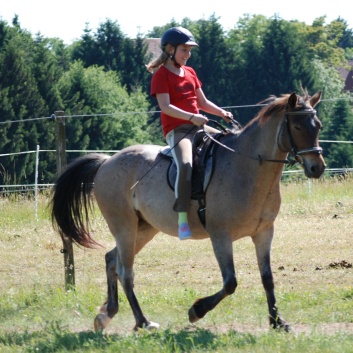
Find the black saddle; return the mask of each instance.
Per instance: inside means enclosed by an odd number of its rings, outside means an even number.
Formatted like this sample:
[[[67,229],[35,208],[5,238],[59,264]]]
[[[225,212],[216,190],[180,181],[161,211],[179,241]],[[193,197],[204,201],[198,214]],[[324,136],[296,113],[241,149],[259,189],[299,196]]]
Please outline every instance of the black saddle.
[[[206,191],[213,174],[215,162],[215,153],[218,146],[219,146],[214,140],[219,141],[224,135],[224,133],[212,134],[210,138],[203,129],[196,132],[193,141],[193,160],[192,183],[192,199],[198,200],[199,204],[198,216],[205,227],[206,222],[205,218],[206,202]],[[167,171],[167,178],[168,184],[173,192],[177,174],[177,168],[169,146],[165,146],[160,152],[161,155],[170,160],[171,162]]]

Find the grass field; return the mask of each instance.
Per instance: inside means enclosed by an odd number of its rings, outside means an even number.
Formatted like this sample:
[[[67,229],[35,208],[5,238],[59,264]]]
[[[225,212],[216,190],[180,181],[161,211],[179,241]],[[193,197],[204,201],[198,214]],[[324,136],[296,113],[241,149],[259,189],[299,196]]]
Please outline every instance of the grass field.
[[[146,317],[162,326],[157,332],[132,332],[134,318],[124,294],[119,293],[120,310],[104,333],[93,333],[93,320],[106,295],[104,254],[114,246],[113,240],[98,210],[92,220],[95,238],[107,248],[92,250],[75,248],[76,291],[65,292],[62,247],[60,238],[52,229],[47,210],[47,198],[41,195],[37,220],[35,216],[33,199],[25,197],[0,198],[0,352],[271,352],[353,352],[353,177],[283,184],[282,189],[283,200],[281,210],[275,224],[275,236],[272,253],[272,264],[280,313],[292,326],[293,332],[288,334],[271,330],[268,325],[266,300],[256,262],[254,248],[250,239],[242,239],[233,244],[238,287],[234,295],[227,298],[204,318],[194,325],[188,323],[187,311],[197,297],[208,295],[221,289],[222,280],[209,240],[181,242],[175,238],[160,234],[137,256],[135,267],[135,289]]]

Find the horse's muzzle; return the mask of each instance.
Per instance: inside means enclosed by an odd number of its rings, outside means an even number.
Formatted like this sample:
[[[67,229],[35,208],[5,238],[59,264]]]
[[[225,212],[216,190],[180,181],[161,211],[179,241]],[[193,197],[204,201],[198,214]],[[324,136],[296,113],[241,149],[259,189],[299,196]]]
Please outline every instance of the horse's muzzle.
[[[326,164],[321,154],[315,153],[311,153],[313,154],[308,154],[304,156],[302,156],[305,175],[309,178],[320,178],[324,172],[326,167]]]

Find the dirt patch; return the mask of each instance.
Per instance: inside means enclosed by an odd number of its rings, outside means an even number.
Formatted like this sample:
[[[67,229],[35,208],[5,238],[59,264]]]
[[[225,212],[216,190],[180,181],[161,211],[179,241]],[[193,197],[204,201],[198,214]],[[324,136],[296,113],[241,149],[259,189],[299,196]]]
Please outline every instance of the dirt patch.
[[[353,334],[353,323],[326,323],[328,324],[311,325],[301,324],[297,324],[291,325],[291,333],[296,334],[304,334],[308,335],[313,334],[318,334],[333,335],[339,332],[349,334]],[[230,331],[235,331],[240,333],[244,333],[256,334],[269,332],[272,329],[268,326],[259,326],[251,325],[234,324],[230,325],[208,326],[203,328],[216,333],[226,333]],[[187,328],[190,330],[197,329],[197,326]]]
[[[341,260],[343,261],[335,261],[329,264],[329,267],[332,268],[351,268],[353,267],[352,263],[347,262],[346,260]]]

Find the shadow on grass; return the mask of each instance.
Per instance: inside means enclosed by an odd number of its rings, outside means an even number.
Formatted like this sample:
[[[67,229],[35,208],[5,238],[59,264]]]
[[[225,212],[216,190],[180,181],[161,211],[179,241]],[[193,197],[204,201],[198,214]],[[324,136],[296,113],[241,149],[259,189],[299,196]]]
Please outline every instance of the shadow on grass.
[[[11,352],[41,352],[83,351],[106,352],[140,352],[145,351],[157,353],[203,351],[218,351],[223,347],[229,347],[230,343],[234,348],[246,345],[251,345],[256,344],[257,339],[255,335],[238,333],[235,331],[230,331],[225,334],[216,334],[208,330],[202,329],[173,331],[169,329],[152,332],[142,330],[138,332],[124,335],[97,333],[91,331],[79,332],[75,333],[64,329],[57,323],[50,323],[47,328],[41,331],[29,332],[0,333],[0,352],[2,347]]]

